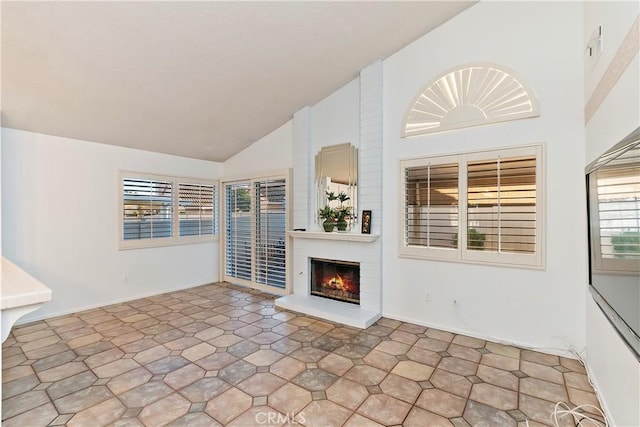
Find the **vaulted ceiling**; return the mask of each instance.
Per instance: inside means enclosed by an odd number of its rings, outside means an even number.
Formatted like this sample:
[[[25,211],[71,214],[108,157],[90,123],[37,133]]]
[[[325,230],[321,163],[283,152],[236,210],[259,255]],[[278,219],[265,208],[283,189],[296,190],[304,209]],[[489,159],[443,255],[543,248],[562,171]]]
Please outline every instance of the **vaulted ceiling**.
[[[453,1],[393,2],[207,2],[117,2],[1,1],[2,126],[48,134],[215,161],[223,161],[291,119],[294,112],[307,105],[313,105],[357,76],[360,70],[375,60],[385,58],[475,3]]]

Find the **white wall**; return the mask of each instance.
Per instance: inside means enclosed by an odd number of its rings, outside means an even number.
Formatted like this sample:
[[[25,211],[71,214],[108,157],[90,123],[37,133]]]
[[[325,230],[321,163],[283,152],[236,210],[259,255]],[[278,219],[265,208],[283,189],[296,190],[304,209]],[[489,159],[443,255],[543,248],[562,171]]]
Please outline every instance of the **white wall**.
[[[357,147],[360,147],[360,78],[356,78],[314,105],[300,110],[294,115],[293,124],[293,141],[292,146],[294,163],[293,202],[294,228],[305,228],[312,231],[320,231],[320,226],[315,221],[315,212],[317,208],[315,180],[315,156],[322,147],[348,142]]]
[[[217,281],[218,277],[218,243],[211,243],[119,251],[118,246],[118,230],[119,170],[212,179],[219,178],[221,164],[88,142],[2,128],[2,234],[4,255],[53,290],[53,300],[37,311],[25,317],[22,321],[38,319],[145,296]]]
[[[603,314],[592,298],[588,297],[586,303],[587,356],[586,358],[589,376],[593,383],[606,413],[609,418],[609,425],[634,427],[640,425],[640,369],[638,361]]]
[[[292,167],[292,142],[293,122],[291,120],[227,160],[223,164],[223,176],[225,180],[230,179],[254,177],[272,174],[276,173],[279,174],[286,172]]]
[[[360,79],[356,78],[318,103],[311,107],[311,138],[313,158],[322,147],[348,142],[359,148],[360,134]]]
[[[632,62],[622,75],[591,119],[586,125],[586,164],[590,163],[616,143],[626,136],[639,125],[640,109],[639,95],[640,89],[640,82],[638,78],[640,67],[640,57],[636,54]],[[585,102],[587,102],[604,75],[634,22],[638,17],[640,6],[637,2],[585,2],[585,23],[584,30],[585,46],[593,31],[601,24],[603,28],[603,51],[595,66],[591,60],[585,57],[584,73],[585,77]]]
[[[321,229],[320,225],[314,223],[316,210],[320,208],[317,204],[317,189],[315,183],[315,157],[323,147],[344,143],[350,143],[356,147],[360,147],[360,78],[356,78],[328,96],[318,103],[310,107],[309,167],[310,173],[308,182],[310,207],[309,212],[309,230],[317,231]],[[357,209],[362,209],[359,205]]]
[[[586,298],[586,358],[590,376],[596,386],[612,425],[625,426],[640,426],[640,364],[588,294]],[[615,84],[586,126],[586,165],[638,127],[640,114],[640,65],[637,52],[631,63]],[[640,4],[636,2],[584,2],[585,18],[584,35],[585,45],[598,25],[603,26],[603,52],[595,66],[589,58],[585,59],[584,71],[585,77],[585,102],[589,99],[610,66],[616,67],[615,55],[640,12]]]
[[[355,79],[343,87],[308,109],[311,117],[310,136],[312,146],[311,153],[316,153],[321,147],[346,142],[350,142],[357,146],[359,145],[359,79]],[[283,125],[224,162],[222,168],[224,180],[229,180],[260,176],[285,172],[294,167],[293,160],[293,119]]]
[[[582,4],[571,2],[480,2],[384,61],[383,234],[383,315],[497,340],[502,340],[555,352],[584,347],[586,256],[584,178],[584,152],[582,56]],[[546,267],[544,271],[407,259],[398,256],[401,195],[400,195],[399,159],[544,142],[546,178]],[[477,61],[501,64],[515,71],[535,89],[541,108],[540,117],[404,139],[400,138],[405,112],[418,92],[436,75],[455,66]],[[431,292],[431,302],[425,302],[423,294]]]
[[[2,136],[0,132],[0,258],[2,255],[2,206],[2,165]],[[0,359],[1,361],[1,356]]]

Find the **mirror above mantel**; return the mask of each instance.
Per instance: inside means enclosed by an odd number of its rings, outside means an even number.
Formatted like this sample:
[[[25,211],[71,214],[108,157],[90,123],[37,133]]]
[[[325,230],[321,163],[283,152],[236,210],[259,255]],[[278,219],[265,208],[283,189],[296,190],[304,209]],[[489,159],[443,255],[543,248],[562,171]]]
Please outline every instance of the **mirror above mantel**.
[[[358,156],[358,149],[350,143],[343,143],[335,145],[323,147],[315,157],[315,176],[316,198],[315,214],[314,217],[317,223],[319,222],[318,214],[318,210],[328,204],[333,208],[338,207],[341,203],[337,200],[329,202],[327,198],[327,192],[332,192],[338,194],[342,192],[346,194],[350,199],[344,204],[351,207],[352,214],[349,221],[352,227],[356,223],[358,211],[357,204]]]

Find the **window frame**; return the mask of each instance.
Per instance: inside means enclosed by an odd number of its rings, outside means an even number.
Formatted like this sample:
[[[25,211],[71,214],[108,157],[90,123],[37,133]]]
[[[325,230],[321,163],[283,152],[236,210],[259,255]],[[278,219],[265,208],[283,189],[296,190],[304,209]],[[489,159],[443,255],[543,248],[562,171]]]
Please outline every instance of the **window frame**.
[[[132,171],[120,170],[118,176],[118,204],[118,250],[165,247],[181,245],[215,242],[219,241],[219,184],[218,180],[200,179],[191,177],[151,174]],[[171,202],[172,210],[172,228],[170,237],[129,239],[124,240],[124,179],[136,179],[172,182]],[[180,235],[179,192],[179,184],[189,184],[213,186],[213,222],[214,234]]]
[[[399,228],[398,251],[400,257],[440,261],[535,269],[544,269],[546,240],[545,235],[545,215],[546,179],[543,143],[529,145],[458,153],[452,154],[427,156],[408,159],[400,159],[399,164]],[[467,248],[468,208],[467,167],[470,162],[514,158],[535,155],[536,163],[536,211],[535,252],[531,254],[472,250]],[[444,164],[458,163],[458,248],[425,247],[416,245],[412,246],[407,244],[405,215],[407,183],[405,176],[406,168],[411,167]]]
[[[202,180],[196,180],[184,178],[177,178],[175,182],[177,187],[176,198],[176,202],[178,210],[177,213],[177,218],[178,228],[176,231],[178,238],[216,236],[218,233],[218,223],[217,219],[218,215],[217,213],[218,209],[218,189],[216,183],[206,182]],[[203,234],[202,231],[202,226],[203,218],[199,217],[199,226],[200,234],[181,234],[180,224],[182,220],[187,218],[180,218],[181,196],[181,185],[194,186],[198,186],[200,190],[204,187],[212,187],[212,204],[211,208],[212,232]],[[201,198],[203,195],[200,191]]]

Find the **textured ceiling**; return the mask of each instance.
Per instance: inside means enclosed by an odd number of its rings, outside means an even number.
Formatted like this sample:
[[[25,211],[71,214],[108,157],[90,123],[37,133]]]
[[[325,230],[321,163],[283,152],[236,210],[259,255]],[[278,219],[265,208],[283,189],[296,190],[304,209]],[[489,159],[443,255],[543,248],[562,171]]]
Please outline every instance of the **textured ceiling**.
[[[421,2],[59,2],[1,1],[2,33],[2,125],[6,127],[215,161],[223,161],[291,119],[294,112],[307,105],[312,105],[356,77],[360,70],[375,60],[385,58],[470,6],[473,2],[437,1]]]

